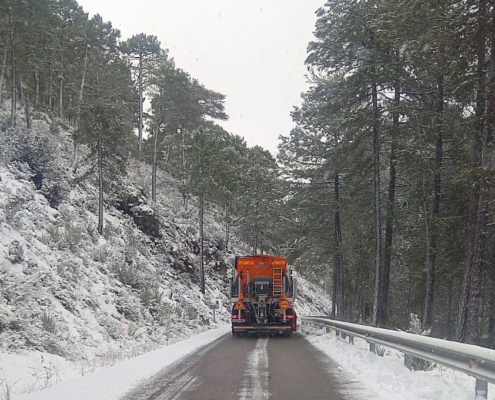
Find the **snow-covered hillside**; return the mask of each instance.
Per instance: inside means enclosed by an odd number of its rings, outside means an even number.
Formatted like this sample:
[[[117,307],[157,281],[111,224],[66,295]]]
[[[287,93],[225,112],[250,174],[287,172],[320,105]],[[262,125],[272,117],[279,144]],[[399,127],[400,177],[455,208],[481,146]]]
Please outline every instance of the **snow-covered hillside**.
[[[219,212],[211,205],[205,214],[205,272],[206,292],[203,297],[200,288],[198,230],[198,211],[193,197],[186,208],[175,181],[165,174],[159,175],[158,200],[154,206],[148,196],[151,186],[151,174],[148,165],[134,163],[128,166],[129,176],[108,181],[105,197],[104,235],[97,234],[98,193],[94,175],[79,179],[92,167],[81,162],[76,175],[72,171],[73,145],[69,131],[62,126],[36,120],[32,131],[16,133],[4,130],[0,133],[0,366],[0,397],[11,391],[20,393],[39,389],[60,379],[54,366],[58,363],[75,363],[83,374],[102,365],[111,364],[121,358],[132,357],[207,329],[230,322],[230,302],[227,296],[228,280],[235,255],[248,254],[247,247],[232,236],[228,251],[224,247],[224,231]],[[326,314],[330,308],[328,295],[298,276],[300,297],[296,304],[300,314]],[[220,304],[215,325],[209,305],[217,299]],[[16,362],[22,358],[30,362]]]

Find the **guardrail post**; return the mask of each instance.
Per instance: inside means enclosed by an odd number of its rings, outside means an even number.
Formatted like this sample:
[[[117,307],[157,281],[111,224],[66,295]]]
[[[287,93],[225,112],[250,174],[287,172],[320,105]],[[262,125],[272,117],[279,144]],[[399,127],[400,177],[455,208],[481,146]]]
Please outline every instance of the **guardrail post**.
[[[355,345],[354,344],[354,336],[349,335],[349,344]]]
[[[487,399],[488,385],[487,381],[479,380],[481,379],[476,379],[475,392],[475,400],[483,400]]]
[[[404,354],[404,364],[406,367],[407,368],[412,371],[413,369],[413,356],[409,354],[405,353]]]
[[[370,342],[370,350],[371,352],[376,354],[376,343],[372,342]]]

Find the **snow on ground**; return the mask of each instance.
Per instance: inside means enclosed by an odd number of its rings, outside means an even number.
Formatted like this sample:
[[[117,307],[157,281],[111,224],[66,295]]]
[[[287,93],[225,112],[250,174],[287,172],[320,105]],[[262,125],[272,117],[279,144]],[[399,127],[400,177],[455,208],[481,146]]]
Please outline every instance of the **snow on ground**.
[[[384,356],[379,356],[369,351],[369,344],[363,340],[355,338],[355,345],[350,345],[346,340],[336,337],[334,333],[323,333],[316,330],[307,336],[307,340],[331,359],[338,364],[338,378],[349,392],[349,397],[354,400],[459,400],[474,399],[475,378],[447,368],[434,366],[430,371],[410,371],[404,365],[404,359],[402,353],[394,350],[385,350]],[[488,400],[495,400],[495,387],[489,384],[488,395]]]
[[[315,330],[305,338],[329,358],[338,365],[336,378],[342,385],[342,392],[351,400],[457,400],[474,399],[474,378],[442,367],[434,367],[430,370],[412,372],[405,368],[402,353],[388,349],[382,357],[370,352],[368,343],[356,338],[354,346],[332,333],[324,334],[320,331]],[[225,325],[219,328],[205,332],[171,345],[163,347],[132,359],[118,361],[114,366],[99,368],[94,371],[88,366],[88,370],[73,370],[74,366],[62,359],[44,360],[46,370],[36,372],[39,380],[52,380],[55,385],[35,393],[8,397],[5,390],[0,395],[0,399],[25,400],[117,400],[131,389],[187,355],[229,333],[231,327]],[[33,354],[23,360],[18,357],[12,359],[20,372],[22,368],[33,371]],[[488,400],[495,400],[495,388],[490,384]],[[10,377],[9,385],[16,385],[15,374]]]
[[[207,331],[177,343],[155,350],[132,359],[122,360],[112,367],[102,368],[82,376],[72,376],[65,379],[60,383],[38,392],[27,395],[19,395],[12,398],[14,400],[117,400],[127,392],[173,363],[224,335],[230,332],[230,326],[224,326],[217,329]],[[27,363],[25,367],[30,368],[30,360],[26,359]],[[60,365],[60,373],[66,372],[61,369],[65,367]]]

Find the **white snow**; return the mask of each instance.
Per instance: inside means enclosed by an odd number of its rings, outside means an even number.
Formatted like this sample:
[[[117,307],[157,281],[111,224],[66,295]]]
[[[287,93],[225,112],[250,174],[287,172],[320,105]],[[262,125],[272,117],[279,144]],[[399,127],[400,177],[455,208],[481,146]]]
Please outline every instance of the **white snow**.
[[[366,341],[356,338],[353,346],[333,333],[324,333],[315,330],[312,334],[307,336],[307,340],[331,359],[338,364],[338,378],[344,385],[353,400],[369,399],[380,400],[463,400],[475,398],[475,379],[465,374],[447,368],[435,366],[429,371],[410,371],[404,365],[403,354],[397,351],[385,349],[383,356],[379,356],[369,351],[369,345]],[[489,400],[495,400],[495,387],[489,384],[488,395]]]
[[[337,371],[333,371],[341,385],[341,389],[351,400],[389,400],[455,400],[474,399],[475,378],[441,367],[434,367],[428,371],[409,371],[404,365],[402,353],[387,349],[382,357],[369,351],[369,345],[363,340],[355,339],[355,344],[351,345],[346,341],[336,337],[334,333],[324,334],[316,329],[312,334],[306,336],[307,340],[338,365]],[[14,395],[11,400],[117,400],[137,385],[144,382],[168,366],[224,335],[229,334],[230,326],[223,326],[134,358],[120,361],[113,366],[99,368],[94,371],[71,371],[72,365],[62,360],[44,360],[47,371],[38,370],[39,379],[51,379],[55,384],[43,390],[27,395]],[[269,339],[260,339],[248,360],[258,381],[244,382],[250,387],[245,387],[243,398],[256,398],[261,400],[268,396],[267,384],[255,371],[264,369],[269,361],[266,354],[266,349]],[[34,356],[22,358],[17,356],[7,360],[19,369],[32,369]],[[495,400],[495,388],[489,384],[488,399]],[[15,376],[12,375],[10,385],[15,385]],[[0,399],[7,399],[5,390]],[[5,360],[2,355],[2,365]]]
[[[118,399],[131,389],[175,362],[205,345],[230,332],[230,326],[223,327],[205,332],[180,342],[155,350],[132,359],[122,360],[112,367],[102,368],[83,376],[77,377],[73,376],[56,385],[35,393],[27,395],[19,395],[13,398],[19,400],[113,400]]]

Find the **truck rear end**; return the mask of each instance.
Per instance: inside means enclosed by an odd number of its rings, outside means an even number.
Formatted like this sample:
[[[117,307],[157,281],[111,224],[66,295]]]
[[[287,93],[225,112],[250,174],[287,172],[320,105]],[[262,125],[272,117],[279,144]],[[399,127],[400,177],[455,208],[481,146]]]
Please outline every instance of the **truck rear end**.
[[[288,267],[286,258],[263,254],[259,255],[236,257],[233,278],[231,282],[231,295],[232,311],[231,316],[233,336],[253,334],[289,335],[296,330],[297,317],[294,307],[294,301],[296,297],[296,283],[292,278],[291,273]]]

